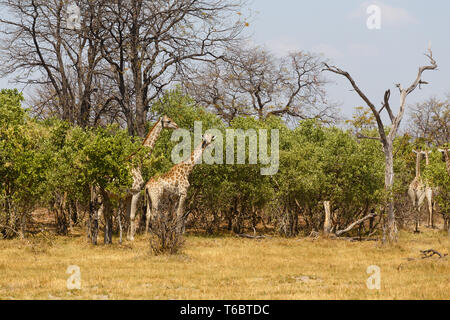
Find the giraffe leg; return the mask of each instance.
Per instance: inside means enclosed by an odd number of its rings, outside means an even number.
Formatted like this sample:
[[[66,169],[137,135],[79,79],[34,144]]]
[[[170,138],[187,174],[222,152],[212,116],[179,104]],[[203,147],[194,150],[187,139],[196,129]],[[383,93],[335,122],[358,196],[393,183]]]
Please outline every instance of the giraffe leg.
[[[145,196],[147,197],[147,200],[146,222],[145,233],[147,234],[149,230],[150,222],[155,216],[158,212],[159,194],[150,194],[147,188]]]
[[[127,234],[127,240],[130,240],[131,238],[131,229],[130,225],[131,209],[131,201],[132,195],[127,195],[126,200],[125,198],[126,214],[126,218],[128,219]]]
[[[426,197],[426,193],[422,189],[417,198],[418,198],[417,203],[418,217],[418,221],[420,227],[420,222],[421,212],[422,206]]]
[[[149,230],[150,225],[150,221],[154,218],[157,213],[157,207],[153,205],[147,207],[146,218],[146,229],[145,233],[147,234]]]
[[[432,196],[432,192],[431,188],[428,188],[426,191],[426,196],[428,207],[428,227],[432,228],[434,227],[433,218],[433,211]]]
[[[419,229],[419,217],[418,210],[416,204],[416,197],[417,199],[416,193],[411,187],[408,191],[408,195],[412,204],[412,208],[413,212],[415,215],[415,232],[417,233],[419,232],[418,227]]]
[[[184,194],[184,193],[180,195],[177,211],[177,230],[181,232],[184,232],[184,207],[187,196],[187,194]]]
[[[130,205],[130,230],[129,239],[130,241],[134,241],[134,238],[136,230],[136,220],[135,222],[137,208],[137,204],[139,199],[140,194],[139,192],[137,193],[132,194]]]

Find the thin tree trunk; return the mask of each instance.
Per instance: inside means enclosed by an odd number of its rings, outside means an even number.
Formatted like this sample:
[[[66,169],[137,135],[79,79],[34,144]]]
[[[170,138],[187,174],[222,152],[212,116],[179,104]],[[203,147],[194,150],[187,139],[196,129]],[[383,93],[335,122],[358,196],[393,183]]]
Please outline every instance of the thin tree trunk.
[[[89,215],[89,232],[92,244],[97,246],[98,228],[98,218],[97,203],[97,199],[98,195],[95,189],[97,189],[95,187],[91,186],[91,197]]]
[[[331,214],[330,201],[325,201],[324,204],[325,214],[324,229],[324,233],[327,237],[330,234],[331,230]]]
[[[104,211],[103,210],[103,215],[105,224],[104,235],[104,244],[112,244],[113,223],[112,218],[112,207],[111,202],[108,195],[106,191],[102,190],[101,195],[102,193],[102,198],[103,202],[102,206]]]
[[[391,141],[387,141],[384,148],[385,156],[385,187],[387,194],[388,198],[387,209],[387,223],[385,231],[387,233],[385,238],[388,242],[392,243],[397,240],[397,230],[395,218],[395,210],[393,190],[394,182],[394,172],[393,149],[393,145]]]
[[[123,240],[122,221],[121,223],[121,220],[122,208],[120,208],[118,214],[119,231],[119,243],[122,244]]]

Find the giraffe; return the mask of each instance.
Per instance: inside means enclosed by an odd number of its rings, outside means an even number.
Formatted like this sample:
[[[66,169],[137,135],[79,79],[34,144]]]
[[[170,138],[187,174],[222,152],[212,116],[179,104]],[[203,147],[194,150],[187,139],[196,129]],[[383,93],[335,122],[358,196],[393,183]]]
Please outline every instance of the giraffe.
[[[132,186],[128,193],[126,201],[127,211],[127,215],[130,220],[130,227],[127,236],[128,240],[134,241],[134,239],[136,228],[136,220],[135,222],[137,205],[140,195],[140,193],[144,185],[144,181],[142,177],[141,171],[141,167],[137,166],[130,169],[133,181]],[[173,120],[166,116],[162,116],[156,123],[146,136],[141,146],[150,148],[149,157],[153,149],[160,134],[163,129],[178,129],[178,126]],[[128,157],[129,160],[135,155],[133,154]]]
[[[443,159],[446,163],[446,170],[449,176],[450,176],[450,163],[449,148],[445,148],[441,149],[438,149],[438,151],[442,153],[443,157]],[[448,231],[448,235],[450,238],[450,219],[448,215],[444,212],[444,230],[446,227]]]
[[[446,169],[449,176],[450,176],[450,160],[449,151],[450,149],[446,148],[442,149],[438,149],[438,151],[442,153],[444,157],[444,159],[446,163]]]
[[[148,231],[150,219],[156,217],[159,210],[159,205],[163,195],[172,194],[179,197],[176,215],[181,227],[183,216],[184,204],[187,196],[187,192],[190,185],[188,179],[194,167],[201,158],[204,150],[215,140],[215,136],[206,134],[202,137],[202,141],[192,153],[189,158],[182,162],[173,166],[170,171],[158,178],[153,178],[148,181],[145,186],[145,195],[147,199],[146,226],[146,234]]]
[[[108,191],[95,187],[91,192],[91,198],[94,204],[96,203],[97,208],[93,214],[93,220],[98,221],[103,215],[103,219],[105,222],[105,242],[110,242],[111,235],[112,214],[113,216],[111,199],[115,199],[119,201],[119,196]],[[128,240],[133,241],[136,228],[136,224],[135,222],[137,205],[142,188],[144,185],[144,180],[142,177],[140,166],[135,167],[130,166],[129,168],[133,181],[131,189],[127,190],[127,195],[125,200],[127,215],[130,220],[130,227],[127,236]],[[150,130],[142,143],[141,148],[146,147],[150,148],[149,155],[150,155],[158,139],[160,134],[163,129],[178,129],[178,125],[170,118],[164,115],[160,118]],[[134,157],[136,151],[126,158],[126,161]]]
[[[433,190],[428,181],[426,179],[425,182],[425,198],[427,199],[428,211],[427,223],[429,228],[434,228],[433,213]],[[426,163],[426,167],[429,166],[429,155],[432,151],[422,151],[421,154],[425,155]]]
[[[416,228],[415,232],[417,233],[419,232],[418,227],[419,229],[420,217],[420,210],[422,205],[425,198],[425,191],[424,184],[421,177],[420,170],[420,162],[422,154],[421,152],[413,150],[416,155],[416,170],[415,177],[409,186],[408,193],[410,199],[412,203],[413,209],[416,210]]]
[[[97,186],[93,186],[91,193],[91,202],[93,207],[97,209],[92,208],[92,221],[95,230],[98,226],[98,221],[102,216],[105,223],[105,243],[111,243],[112,231],[112,223],[113,207],[110,199],[120,200],[118,195],[102,189]],[[131,189],[127,190],[126,203],[127,215],[130,220],[130,228],[127,236],[128,240],[133,241],[135,233],[135,220],[137,205],[142,188],[144,185],[144,181],[141,174],[141,166],[129,167],[133,182]],[[150,148],[149,155],[150,155],[162,130],[165,129],[178,129],[177,124],[171,119],[164,115],[156,122],[143,141],[141,148],[146,147]],[[97,235],[98,231],[94,230],[92,232],[92,240],[95,245],[97,242]],[[126,160],[130,160],[136,153],[136,152],[128,156]]]

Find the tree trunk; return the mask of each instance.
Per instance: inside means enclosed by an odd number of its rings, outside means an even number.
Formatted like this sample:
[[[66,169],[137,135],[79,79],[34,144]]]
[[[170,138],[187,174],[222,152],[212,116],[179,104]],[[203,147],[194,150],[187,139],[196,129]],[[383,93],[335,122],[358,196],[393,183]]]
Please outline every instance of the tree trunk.
[[[118,215],[119,231],[119,244],[122,244],[123,242],[123,230],[121,216],[122,212],[122,208],[119,208]]]
[[[142,89],[137,92],[136,101],[136,130],[139,136],[141,137],[145,137],[146,133],[146,113]]]
[[[98,195],[95,189],[97,189],[95,187],[91,186],[91,198],[89,210],[89,233],[91,241],[93,245],[97,245],[98,229],[98,218],[97,203]]]
[[[104,221],[105,225],[104,234],[104,244],[112,244],[113,224],[112,213],[112,207],[110,199],[106,191],[102,190],[102,198],[103,202],[102,206],[104,211],[103,212]]]
[[[393,144],[390,140],[384,145],[385,159],[385,189],[387,193],[388,198],[387,207],[387,221],[385,231],[385,239],[390,243],[394,243],[397,239],[397,230],[395,218],[394,197],[393,193],[394,179],[394,172],[393,149]]]
[[[22,213],[20,216],[20,221],[19,238],[21,239],[25,239],[26,235],[25,237],[26,229],[27,213]]]
[[[450,238],[450,219],[448,216],[446,220],[447,225],[448,235]]]
[[[325,201],[324,203],[325,215],[324,228],[324,232],[325,236],[328,236],[330,234],[331,230],[331,214],[330,201]]]

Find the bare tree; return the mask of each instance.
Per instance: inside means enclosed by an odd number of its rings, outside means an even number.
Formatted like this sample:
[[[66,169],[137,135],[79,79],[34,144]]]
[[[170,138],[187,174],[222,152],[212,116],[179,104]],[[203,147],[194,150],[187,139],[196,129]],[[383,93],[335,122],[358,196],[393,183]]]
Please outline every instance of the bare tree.
[[[146,134],[146,123],[151,105],[161,94],[166,87],[174,81],[175,77],[193,62],[214,60],[221,56],[223,47],[239,38],[245,25],[238,13],[242,6],[244,0],[170,0],[155,0],[151,1],[137,0],[117,1],[102,1],[102,15],[98,17],[98,22],[101,26],[102,32],[98,38],[101,44],[102,57],[107,61],[113,74],[110,79],[116,83],[117,90],[114,98],[120,106],[125,117],[130,132],[142,136]]]
[[[373,103],[369,99],[358,86],[349,73],[336,67],[325,64],[326,68],[323,70],[341,75],[347,78],[353,88],[364,101],[371,110],[375,117],[379,133],[379,137],[364,137],[361,135],[359,137],[379,140],[382,143],[385,156],[385,188],[388,194],[389,198],[387,205],[387,212],[386,239],[390,242],[395,242],[397,238],[397,231],[395,219],[394,202],[393,192],[394,178],[393,143],[406,110],[406,98],[411,93],[421,84],[427,83],[422,80],[422,75],[424,71],[437,69],[436,61],[433,58],[431,48],[429,48],[429,53],[426,55],[430,61],[430,65],[424,66],[419,68],[418,75],[414,81],[409,87],[405,89],[399,84],[396,85],[400,93],[400,106],[398,114],[394,115],[389,102],[391,91],[387,90],[385,93],[381,108],[377,109]],[[381,112],[385,110],[388,114],[392,125],[387,129],[381,118]]]
[[[262,119],[272,115],[305,119],[306,118],[318,118],[328,122],[336,117],[335,110],[326,101],[324,86],[326,82],[321,75],[322,62],[315,55],[302,52],[292,53],[282,59],[278,59],[264,49],[257,47],[247,47],[241,45],[229,49],[223,58],[194,71],[190,76],[184,79],[183,83],[186,90],[197,102],[214,111],[229,123],[237,115],[250,115]]]
[[[411,108],[410,117],[410,126],[409,126],[411,135],[416,138],[424,138],[427,143],[436,145],[437,146],[441,146],[450,141],[450,101],[441,101],[435,98],[431,98],[423,102],[418,104]]]
[[[28,85],[43,85],[39,92],[43,94],[40,100],[36,101],[39,108],[38,112],[46,112],[75,124],[86,126],[90,124],[94,105],[102,109],[109,104],[108,100],[95,99],[95,93],[102,92],[101,81],[101,64],[100,43],[94,35],[101,31],[96,23],[96,17],[101,14],[95,2],[87,0],[78,1],[84,18],[77,29],[70,28],[68,22],[67,1],[57,0],[46,1],[38,0],[1,0],[0,5],[0,10],[6,13],[0,20],[2,38],[1,53],[3,63],[0,67],[0,75],[16,74],[16,81]]]
[[[3,59],[0,75],[16,73],[17,81],[30,85],[44,85],[45,89],[40,89],[43,96],[37,103],[39,112],[48,113],[82,126],[99,124],[106,113],[108,121],[112,119],[125,123],[132,134],[145,135],[150,106],[168,85],[193,61],[208,61],[216,59],[222,55],[222,48],[239,38],[245,26],[240,10],[246,0],[152,0],[80,0],[74,1],[80,10],[80,21],[76,29],[68,27],[68,2],[63,0],[0,0],[0,10],[8,13],[0,19],[3,43],[0,51]]]

